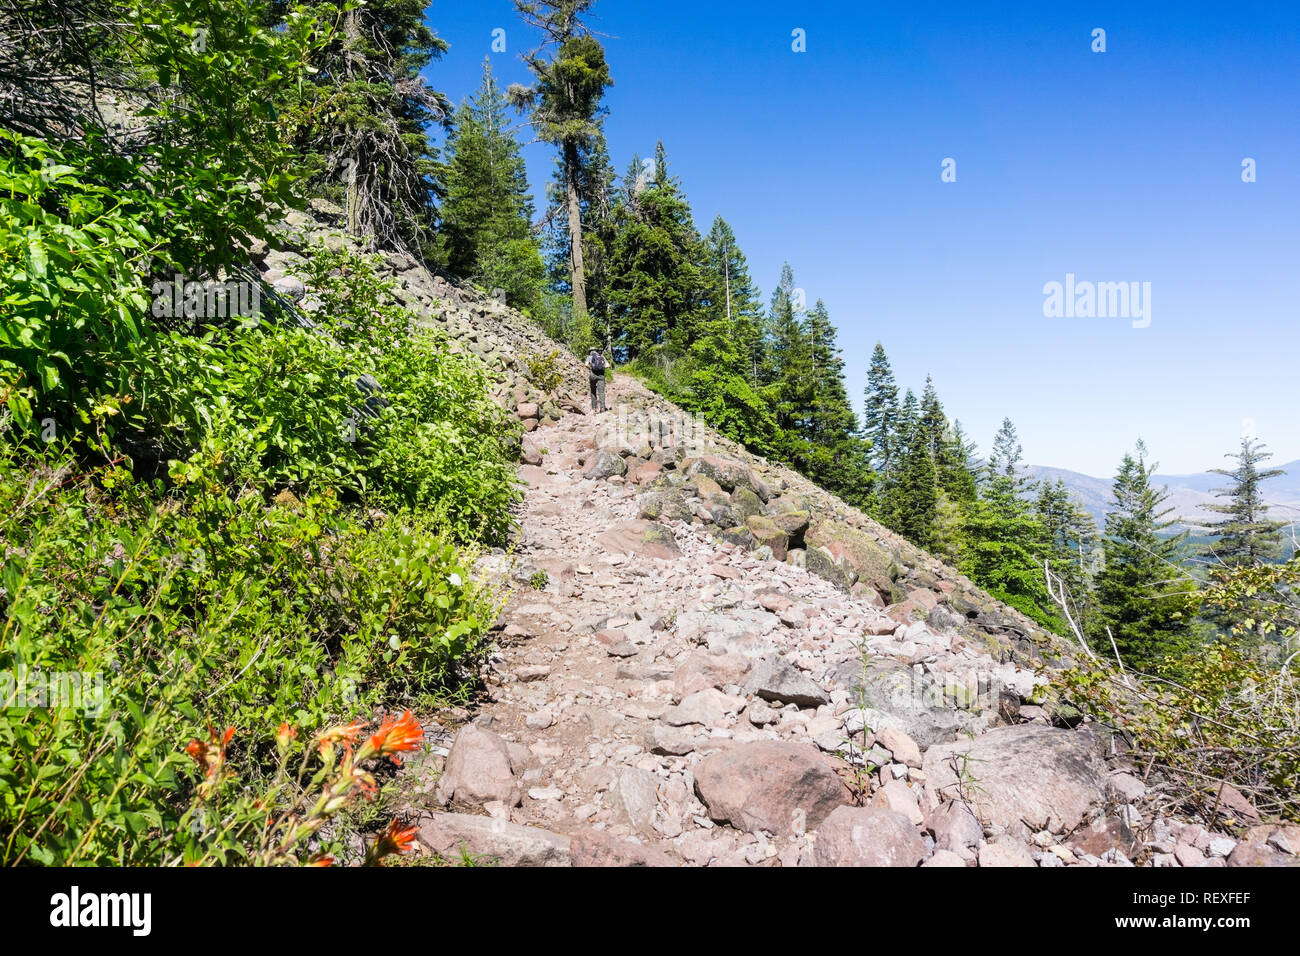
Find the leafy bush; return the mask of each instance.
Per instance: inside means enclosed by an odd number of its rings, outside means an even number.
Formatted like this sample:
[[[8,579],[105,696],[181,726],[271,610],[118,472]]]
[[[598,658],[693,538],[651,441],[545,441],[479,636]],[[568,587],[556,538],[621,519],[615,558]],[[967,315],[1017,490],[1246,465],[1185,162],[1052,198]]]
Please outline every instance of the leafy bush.
[[[1121,732],[1131,741],[1130,755],[1142,769],[1153,769],[1178,782],[1172,796],[1212,822],[1221,803],[1220,787],[1227,782],[1246,794],[1263,813],[1300,821],[1300,687],[1288,668],[1272,669],[1236,649],[1220,644],[1162,663],[1162,674],[1178,674],[1178,680],[1126,674],[1104,661],[1089,662],[1058,677],[1059,688],[1074,705]]]
[[[560,362],[560,353],[553,349],[545,353],[529,352],[523,357],[528,379],[533,385],[544,392],[550,393],[559,388],[563,381],[563,373]]]
[[[260,494],[227,493],[217,476],[215,450],[173,468],[178,493],[137,483],[119,466],[80,474],[69,460],[34,461],[10,449],[0,456],[0,535],[4,542],[0,603],[4,616],[0,672],[9,676],[0,723],[0,862],[139,864],[241,852],[252,860],[259,842],[221,827],[191,832],[196,801],[207,797],[183,749],[186,738],[208,739],[207,726],[239,728],[239,736],[223,758],[264,801],[248,800],[238,822],[254,833],[304,795],[280,778],[272,729],[282,723],[307,737],[333,721],[367,715],[398,693],[416,702],[456,692],[475,670],[495,608],[454,551],[427,527],[394,520],[369,528],[348,517],[329,494],[268,508]],[[89,701],[18,698],[17,675],[32,683],[56,674],[77,675],[81,688],[99,688]]]

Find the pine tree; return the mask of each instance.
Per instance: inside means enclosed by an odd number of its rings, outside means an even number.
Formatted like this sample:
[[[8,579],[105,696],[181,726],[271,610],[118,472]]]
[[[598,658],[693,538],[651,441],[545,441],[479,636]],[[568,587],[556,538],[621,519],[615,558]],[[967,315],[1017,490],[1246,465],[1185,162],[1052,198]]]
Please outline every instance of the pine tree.
[[[721,216],[717,216],[703,244],[701,309],[709,320],[723,322],[719,329],[725,329],[734,342],[740,363],[734,371],[740,371],[751,385],[757,385],[762,354],[762,334],[763,316],[758,290],[751,279],[746,258],[738,246],[733,230]]]
[[[918,546],[927,549],[932,547],[939,499],[937,476],[925,429],[919,421],[907,428],[905,451],[902,459],[895,470],[891,484],[892,506],[891,528]]]
[[[964,522],[961,570],[996,597],[1050,628],[1060,631],[1066,629],[1048,594],[1043,563],[1050,553],[1047,530],[1034,513],[1026,497],[1035,486],[1021,471],[1023,452],[1014,425],[1005,418],[993,443],[979,497],[968,505]]]
[[[514,105],[533,108],[532,123],[540,139],[557,145],[564,172],[565,208],[569,235],[570,285],[575,321],[586,323],[588,311],[585,280],[582,205],[579,189],[583,176],[583,151],[590,149],[600,132],[601,101],[606,88],[613,84],[602,45],[590,34],[582,20],[596,0],[515,0],[516,10],[524,21],[543,32],[543,45],[524,57],[536,80],[532,88],[514,84],[508,92]],[[549,61],[542,56],[547,47],[555,48]]]
[[[1153,487],[1151,480],[1157,466],[1148,463],[1145,445],[1139,440],[1135,453],[1124,455],[1113,486],[1114,503],[1106,518],[1105,567],[1097,580],[1097,598],[1103,622],[1110,630],[1125,665],[1141,670],[1160,669],[1164,658],[1184,652],[1191,645],[1183,598],[1189,589],[1185,573],[1181,570],[1186,534],[1170,534],[1174,522],[1167,519],[1174,509],[1162,507],[1168,496],[1167,489]]]
[[[1094,563],[1099,556],[1096,526],[1092,516],[1077,504],[1063,480],[1059,478],[1054,482],[1043,481],[1034,505],[1038,518],[1045,528],[1052,572],[1063,581],[1069,594],[1075,619],[1087,633],[1094,633],[1093,607]]]
[[[859,436],[857,420],[844,383],[844,362],[836,341],[836,330],[831,322],[825,303],[819,299],[803,324],[810,367],[809,404],[801,436],[808,442],[808,476],[852,504],[865,504],[870,493],[871,475],[867,443]]]
[[[1269,507],[1263,498],[1261,486],[1264,481],[1285,474],[1281,468],[1259,469],[1260,464],[1273,456],[1263,444],[1250,437],[1242,437],[1239,453],[1225,456],[1236,460],[1237,466],[1231,469],[1213,469],[1213,473],[1233,479],[1230,487],[1212,489],[1218,497],[1227,499],[1227,503],[1212,503],[1201,507],[1227,517],[1207,525],[1213,540],[1206,550],[1207,555],[1218,565],[1227,569],[1273,562],[1281,556],[1281,529],[1286,523],[1267,519]]]
[[[877,342],[873,351],[867,377],[863,426],[865,434],[871,443],[872,462],[877,473],[883,477],[888,476],[895,464],[898,421],[899,416],[898,391],[893,372],[882,344]]]
[[[755,387],[758,357],[761,353],[761,307],[745,259],[728,224],[719,215],[704,240],[702,250],[700,299],[696,335],[690,346],[686,393],[680,398],[691,409],[724,434],[763,454],[775,454],[779,447],[777,427],[771,409]]]
[[[459,275],[471,277],[488,289],[503,288],[511,305],[528,308],[535,307],[543,277],[543,263],[531,230],[533,209],[519,143],[511,133],[507,121],[508,104],[493,75],[489,61],[485,59],[483,80],[475,97],[462,103],[455,115],[454,128],[446,146],[446,161],[440,172],[445,195],[441,208],[440,248],[445,266]]]
[[[296,131],[297,145],[319,193],[342,200],[347,231],[370,245],[400,247],[421,254],[429,253],[435,215],[437,153],[425,135],[428,125],[447,121],[450,105],[443,94],[427,86],[421,72],[448,47],[424,22],[424,0],[379,0],[346,8],[342,0],[322,0],[307,6],[322,23],[341,22],[341,28],[313,58],[314,75],[286,111]]]
[[[678,181],[669,174],[665,150],[659,142],[651,173],[647,178],[642,165],[636,162],[624,177],[611,252],[609,271],[610,324],[615,345],[631,360],[657,346],[667,345],[672,356],[684,353],[695,335],[701,285],[701,242],[689,206]]]

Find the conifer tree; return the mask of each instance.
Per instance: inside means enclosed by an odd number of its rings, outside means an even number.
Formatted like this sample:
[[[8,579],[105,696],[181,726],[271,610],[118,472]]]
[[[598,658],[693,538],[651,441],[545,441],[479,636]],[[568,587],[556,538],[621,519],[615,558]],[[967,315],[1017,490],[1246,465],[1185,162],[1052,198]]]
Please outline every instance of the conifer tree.
[[[994,441],[985,472],[985,479],[978,498],[968,505],[964,522],[961,570],[996,597],[1049,627],[1061,631],[1066,626],[1055,610],[1048,592],[1043,564],[1049,553],[1048,535],[1026,498],[1034,486],[1021,469],[1023,451],[1014,426],[1009,419],[1005,419]]]
[[[1094,633],[1093,606],[1094,565],[1099,557],[1097,531],[1094,520],[1073,498],[1063,479],[1057,478],[1055,482],[1044,481],[1040,486],[1034,509],[1045,529],[1052,572],[1063,581],[1069,594],[1076,620],[1087,633]]]
[[[898,390],[891,366],[881,343],[877,342],[873,351],[867,375],[863,426],[865,435],[871,443],[872,463],[877,473],[883,478],[889,475],[894,465],[899,413]]]
[[[1110,629],[1125,665],[1141,670],[1159,670],[1167,657],[1184,652],[1191,643],[1183,598],[1190,587],[1181,565],[1187,533],[1171,534],[1173,508],[1163,507],[1168,497],[1167,489],[1154,487],[1151,480],[1157,466],[1148,463],[1146,447],[1140,440],[1134,453],[1125,454],[1113,484],[1113,505],[1106,517],[1105,567],[1097,579],[1097,598],[1103,622]]]
[[[400,247],[421,254],[430,253],[435,215],[437,153],[428,140],[426,126],[449,120],[450,105],[444,95],[426,85],[421,72],[448,47],[424,22],[424,0],[377,0],[348,8],[341,0],[321,0],[309,6],[323,23],[341,21],[341,28],[313,58],[314,75],[303,85],[298,100],[286,109],[306,165],[313,172],[316,189],[327,196],[337,196],[343,204],[346,230],[372,246]]]
[[[925,429],[919,421],[907,429],[904,455],[894,473],[890,487],[893,505],[891,527],[918,546],[927,549],[932,547],[937,510],[939,502],[937,476]]]
[[[508,92],[513,103],[520,107],[532,106],[532,125],[541,139],[557,145],[564,173],[565,211],[569,235],[570,285],[575,321],[586,323],[588,310],[586,294],[582,210],[580,187],[583,177],[583,152],[590,149],[600,132],[601,101],[606,87],[613,85],[603,47],[590,33],[581,18],[590,11],[596,0],[515,0],[516,9],[524,21],[542,31],[543,44],[523,57],[536,79],[532,88],[514,84]],[[543,56],[553,46],[549,60]]]
[[[740,363],[733,371],[741,372],[751,385],[757,385],[762,354],[762,334],[763,316],[758,290],[751,279],[746,258],[737,244],[735,235],[729,224],[719,215],[715,219],[703,245],[701,308],[710,321],[724,323],[716,328],[725,329],[733,340]]]
[[[824,302],[819,299],[804,323],[810,369],[809,405],[801,436],[808,442],[808,473],[811,478],[853,504],[865,504],[870,491],[871,477],[867,443],[858,434],[858,424],[844,382],[844,362],[836,342],[836,333]]]
[[[669,174],[665,150],[659,142],[651,174],[646,178],[643,166],[636,162],[624,177],[610,259],[608,290],[611,328],[615,344],[623,350],[627,359],[634,359],[655,346],[668,345],[675,356],[685,352],[694,336],[701,289],[701,242],[689,206],[677,180]]]
[[[543,264],[531,228],[533,209],[519,143],[510,132],[507,121],[508,104],[493,75],[489,61],[485,60],[482,84],[473,98],[462,103],[455,115],[454,127],[446,146],[446,161],[441,171],[445,198],[442,204],[439,242],[445,266],[459,275],[471,277],[488,289],[503,288],[511,305],[528,308],[535,306],[543,276]]]
[[[1231,486],[1212,490],[1227,502],[1202,505],[1205,509],[1226,516],[1221,520],[1210,523],[1207,528],[1214,539],[1205,551],[1217,565],[1228,569],[1277,561],[1281,553],[1281,529],[1286,522],[1267,519],[1269,507],[1263,498],[1262,482],[1286,473],[1282,469],[1270,468],[1260,469],[1260,465],[1272,456],[1263,444],[1248,436],[1242,436],[1239,453],[1226,455],[1238,462],[1233,469],[1212,469],[1213,473],[1232,479]]]

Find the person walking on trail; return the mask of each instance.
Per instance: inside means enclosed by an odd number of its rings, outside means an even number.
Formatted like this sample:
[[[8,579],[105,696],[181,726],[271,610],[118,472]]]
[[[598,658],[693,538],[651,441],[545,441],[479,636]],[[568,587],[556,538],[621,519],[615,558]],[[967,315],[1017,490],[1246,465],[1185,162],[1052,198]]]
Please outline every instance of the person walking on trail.
[[[604,356],[594,348],[590,348],[584,363],[587,367],[589,372],[589,394],[592,412],[599,413],[606,411],[605,396],[606,383],[605,374],[608,364]]]

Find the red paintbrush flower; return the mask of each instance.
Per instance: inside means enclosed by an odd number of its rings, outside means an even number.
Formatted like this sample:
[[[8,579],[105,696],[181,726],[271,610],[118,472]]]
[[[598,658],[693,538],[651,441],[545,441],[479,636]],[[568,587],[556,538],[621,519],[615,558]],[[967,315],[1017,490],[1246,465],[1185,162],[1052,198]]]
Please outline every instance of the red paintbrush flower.
[[[371,736],[370,743],[378,756],[391,756],[399,752],[415,750],[423,738],[423,731],[409,708],[396,720],[386,717],[375,734]],[[395,763],[400,763],[400,758],[393,757]]]
[[[367,864],[376,865],[386,856],[393,854],[403,854],[412,848],[418,828],[414,826],[402,827],[395,818],[389,825],[384,832],[379,835],[371,848],[367,858]]]

